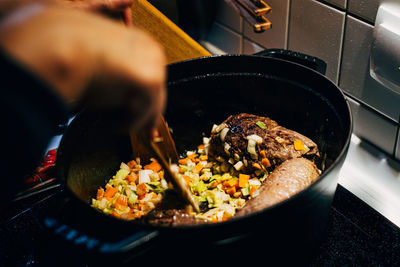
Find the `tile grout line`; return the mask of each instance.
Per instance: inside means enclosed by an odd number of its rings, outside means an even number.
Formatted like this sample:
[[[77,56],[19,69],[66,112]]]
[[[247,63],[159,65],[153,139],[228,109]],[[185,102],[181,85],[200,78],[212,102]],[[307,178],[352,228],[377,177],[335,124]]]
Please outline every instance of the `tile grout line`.
[[[341,77],[342,73],[341,71],[342,67],[344,50],[345,44],[346,31],[347,23],[348,18],[346,12],[344,16],[344,21],[342,31],[342,38],[340,46],[339,60],[337,70],[338,75],[337,76],[337,85],[340,86]]]
[[[292,0],[290,0],[288,1],[288,5],[287,9],[288,7],[287,14],[288,14],[287,19],[286,37],[285,45],[285,49],[289,49],[289,42],[290,36],[289,32],[290,30],[291,10],[292,4]]]

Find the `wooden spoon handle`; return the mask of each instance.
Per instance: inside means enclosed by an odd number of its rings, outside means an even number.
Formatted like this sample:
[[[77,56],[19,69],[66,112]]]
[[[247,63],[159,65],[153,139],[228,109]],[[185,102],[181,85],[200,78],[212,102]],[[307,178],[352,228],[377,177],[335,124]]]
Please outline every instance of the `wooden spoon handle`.
[[[177,176],[171,171],[169,163],[166,160],[155,142],[151,141],[150,142],[150,147],[156,158],[161,165],[164,169],[165,178],[173,184],[175,190],[181,195],[183,199],[191,205],[196,212],[200,212],[199,206],[198,205],[196,201],[195,201],[191,192],[187,186],[183,179],[181,179]]]

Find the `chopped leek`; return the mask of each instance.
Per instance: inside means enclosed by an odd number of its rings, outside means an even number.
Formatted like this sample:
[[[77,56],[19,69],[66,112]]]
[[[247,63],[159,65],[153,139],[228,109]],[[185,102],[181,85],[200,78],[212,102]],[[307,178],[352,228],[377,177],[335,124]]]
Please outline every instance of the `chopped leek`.
[[[263,130],[265,130],[267,128],[263,122],[261,121],[257,121],[259,122],[256,122],[257,127],[258,126]]]

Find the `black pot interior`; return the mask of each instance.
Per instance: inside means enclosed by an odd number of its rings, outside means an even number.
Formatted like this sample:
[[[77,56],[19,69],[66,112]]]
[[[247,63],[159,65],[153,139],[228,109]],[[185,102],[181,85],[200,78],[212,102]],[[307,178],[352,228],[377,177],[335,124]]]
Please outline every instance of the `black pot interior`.
[[[195,60],[169,65],[168,104],[165,116],[171,129],[179,152],[195,149],[202,141],[202,136],[208,136],[213,124],[218,124],[230,115],[245,112],[270,117],[283,126],[297,131],[313,139],[319,146],[321,153],[320,167],[326,171],[330,168],[334,168],[335,162],[342,154],[348,144],[351,133],[351,122],[349,108],[340,90],[324,76],[299,65],[276,59],[247,56],[222,56]],[[118,168],[121,162],[130,160],[131,148],[127,134],[117,134],[103,122],[101,116],[85,111],[74,120],[65,134],[59,149],[58,164],[60,176],[65,179],[68,187],[83,202],[89,203],[99,186],[103,186],[112,176]]]

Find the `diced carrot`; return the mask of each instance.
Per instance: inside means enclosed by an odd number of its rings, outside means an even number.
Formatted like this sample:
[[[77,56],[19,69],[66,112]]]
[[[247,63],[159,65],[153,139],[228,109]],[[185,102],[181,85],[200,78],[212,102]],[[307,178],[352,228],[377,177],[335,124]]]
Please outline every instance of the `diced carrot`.
[[[118,189],[111,186],[109,186],[108,188],[107,186],[105,193],[104,192],[104,197],[113,197],[118,191]]]
[[[216,180],[212,182],[211,183],[209,187],[212,188],[216,188],[218,184],[220,184],[221,181],[220,180]]]
[[[202,155],[198,158],[202,161],[207,161],[208,159],[208,155]]]
[[[126,176],[125,179],[129,181],[129,182],[133,182],[133,184],[136,180],[134,176],[130,174]]]
[[[228,180],[227,180],[223,182],[223,186],[229,188],[238,186],[238,179],[230,179]]]
[[[184,176],[183,177],[185,181],[187,186],[189,186],[189,185],[191,181],[190,182],[190,177],[186,175]]]
[[[157,198],[158,196],[156,193],[152,192],[151,195],[152,193],[152,198]]]
[[[249,194],[250,192],[251,197],[253,195],[256,190],[257,190],[259,186],[253,185],[252,185]]]
[[[267,167],[267,168],[271,166],[271,164],[269,160],[267,159],[269,158],[263,158],[261,162],[263,166]]]
[[[183,158],[185,159],[179,159],[178,162],[179,164],[186,165],[187,163],[187,158]]]
[[[138,199],[141,200],[145,198],[146,194],[142,194],[144,195],[138,195]],[[142,203],[139,203],[139,207],[141,207]]]
[[[302,141],[300,140],[294,140],[293,145],[294,143],[294,149],[298,151],[300,150],[304,150],[305,148],[305,147]]]
[[[262,150],[261,149],[260,154],[263,158],[266,158],[267,157],[266,152],[265,150]]]
[[[147,193],[147,189],[146,188],[145,183],[140,183],[137,187],[137,195],[139,196],[143,196]]]
[[[120,204],[117,202],[115,202],[114,205],[115,209],[120,210],[120,211],[124,209],[126,206],[124,206]]]
[[[257,169],[262,170],[262,167],[257,163],[253,163],[253,165],[252,166]]]
[[[204,149],[204,144],[202,144],[197,147],[200,151],[200,149]]]
[[[97,200],[101,200],[99,199],[103,198],[104,194],[104,190],[105,189],[101,188],[97,190],[97,197],[96,195]]]
[[[199,172],[203,169],[203,165],[200,163],[199,163],[195,165],[194,170],[195,173],[201,173]]]
[[[236,187],[233,186],[228,188],[227,187],[226,192],[227,194],[232,195],[235,193],[236,193]]]
[[[127,206],[128,204],[128,200],[127,196],[123,195],[121,195],[117,198],[116,203],[119,203],[120,205]]]
[[[248,186],[248,181],[250,177],[250,175],[243,174],[239,174],[239,187],[242,187],[243,188]]]
[[[111,203],[113,202],[113,198],[111,197],[105,197],[106,200]]]
[[[187,158],[192,160],[196,158],[198,155],[195,153],[192,154],[188,156],[187,157]]]
[[[155,172],[157,172],[161,170],[162,168],[162,167],[157,161],[153,161],[153,162],[149,164],[144,166],[144,169],[153,170]]]
[[[120,216],[120,214],[118,212],[114,211],[112,211],[111,215],[117,218],[121,217]]]
[[[211,222],[214,223],[218,222],[218,218],[216,216],[211,218]]]
[[[237,191],[237,192],[233,194],[233,197],[237,198],[241,197],[242,194],[241,191]]]
[[[134,168],[137,164],[135,160],[132,160],[127,163],[127,164],[130,168]]]

